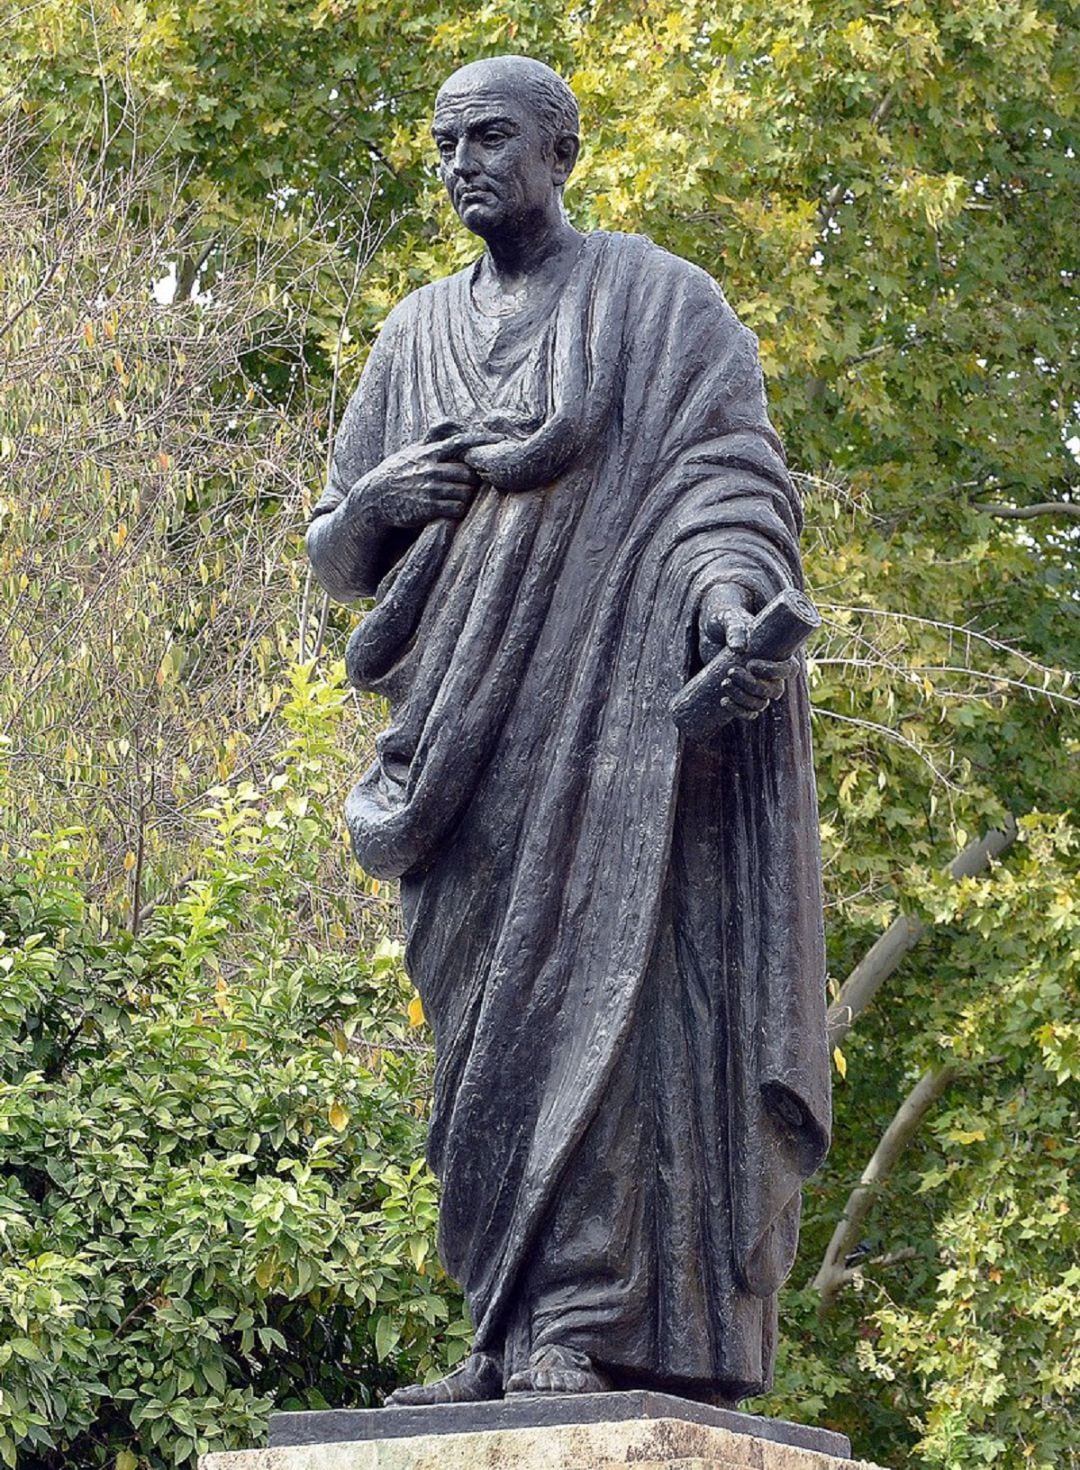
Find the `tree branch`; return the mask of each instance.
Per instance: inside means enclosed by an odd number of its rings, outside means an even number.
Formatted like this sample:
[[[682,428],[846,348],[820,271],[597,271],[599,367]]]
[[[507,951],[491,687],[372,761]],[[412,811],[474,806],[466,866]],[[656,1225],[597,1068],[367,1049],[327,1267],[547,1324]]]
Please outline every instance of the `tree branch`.
[[[945,1064],[924,1074],[904,1100],[882,1137],[873,1155],[848,1199],[812,1285],[820,1295],[819,1317],[825,1315],[840,1290],[853,1278],[854,1272],[845,1267],[845,1261],[861,1235],[863,1224],[883,1185],[927,1114],[958,1074],[959,1069],[953,1064]],[[891,1264],[902,1256],[898,1251],[890,1257],[883,1257],[882,1262]]]
[[[217,243],[215,238],[211,236],[197,257],[187,256],[182,260],[178,269],[177,282],[173,300],[177,303],[189,301],[196,289],[200,273],[207,262]]]
[[[139,927],[145,925],[155,913],[158,908],[165,904],[174,902],[178,894],[191,882],[198,876],[198,866],[190,868],[177,879],[166,893],[142,904],[137,911],[137,923]]]
[[[858,1016],[867,1008],[883,984],[897,969],[905,956],[921,939],[928,927],[919,918],[902,914],[884,932],[855,967],[843,984],[836,1000],[829,1009],[827,1019],[829,1043],[832,1048],[842,1044]],[[955,880],[979,875],[1017,839],[1016,821],[1010,816],[1002,830],[992,830],[968,844],[951,862],[946,871]]]
[[[133,1307],[118,1325],[111,1337],[114,1343],[126,1330],[140,1313],[153,1303],[153,1295],[147,1295]]]
[[[870,1258],[858,1265],[843,1268],[836,1277],[836,1287],[833,1296],[864,1273],[868,1268],[886,1269],[917,1257],[918,1253],[914,1247],[905,1247],[893,1252]],[[820,1308],[820,1315],[824,1316],[826,1308]]]
[[[60,260],[56,259],[49,266],[43,278],[38,286],[30,295],[25,302],[10,314],[0,327],[0,338],[6,335],[22,317],[45,293],[59,269]]]
[[[841,365],[843,371],[872,360],[886,352],[895,349],[897,344],[891,341],[879,343],[864,351],[847,358]],[[912,344],[905,342],[904,347]]]
[[[842,180],[834,183],[822,198],[818,207],[818,217],[821,229],[825,229],[828,225],[832,210],[841,199],[847,187],[847,182]],[[897,88],[895,83],[888,88],[875,105],[869,117],[869,127],[877,127],[883,124],[895,100]]]
[[[1080,520],[1080,502],[1056,501],[1048,501],[1025,506],[1018,506],[973,502],[973,507],[998,518],[1029,519],[1045,516],[1061,515]]]

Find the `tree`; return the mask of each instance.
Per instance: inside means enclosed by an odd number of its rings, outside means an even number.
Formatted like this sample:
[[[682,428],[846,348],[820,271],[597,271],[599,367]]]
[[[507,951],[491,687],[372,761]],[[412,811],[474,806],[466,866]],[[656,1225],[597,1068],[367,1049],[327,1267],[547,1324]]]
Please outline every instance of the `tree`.
[[[0,400],[4,489],[0,504],[4,692],[1,701],[7,760],[20,795],[6,816],[5,835],[14,842],[39,829],[83,825],[94,896],[137,932],[144,910],[192,865],[202,837],[195,813],[214,781],[266,773],[278,756],[284,670],[319,644],[318,609],[300,604],[305,572],[298,559],[304,504],[323,475],[327,401],[308,392],[303,352],[321,317],[339,311],[372,243],[361,219],[351,238],[361,253],[343,276],[337,250],[314,217],[290,240],[264,239],[255,255],[218,272],[213,289],[195,301],[157,301],[155,292],[198,221],[186,215],[159,158],[111,170],[88,150],[47,169],[27,129],[12,123],[0,144],[0,271],[8,285]],[[287,261],[288,291],[276,285]]]
[[[786,1305],[788,1346],[772,1407],[846,1428],[863,1455],[942,1470],[1063,1464],[1074,1432],[1075,1325],[1069,1115],[1077,977],[1069,959],[1075,852],[1067,815],[1077,801],[1076,646],[1077,310],[1070,235],[1077,202],[1077,24],[1071,7],[1048,0],[893,5],[604,3],[574,10],[503,3],[465,14],[427,4],[398,11],[393,24],[369,1],[241,8],[194,3],[158,16],[55,0],[15,16],[5,84],[54,149],[105,128],[113,163],[152,147],[186,170],[181,202],[201,212],[179,257],[216,279],[225,235],[250,252],[267,225],[288,245],[320,195],[340,203],[377,168],[374,219],[403,215],[340,322],[342,297],[286,355],[329,400],[333,362],[351,387],[369,334],[404,290],[471,257],[475,243],[454,227],[429,174],[428,112],[434,87],[455,63],[504,50],[538,53],[568,74],[582,105],[587,147],[568,199],[579,224],[643,230],[712,271],[760,339],[773,412],[806,489],[810,580],[827,622],[812,658],[832,974],[836,988],[903,915],[897,961],[838,1049],[837,1141],[827,1170],[808,1192],[802,1255]],[[860,1177],[876,1157],[861,1228],[826,1310],[812,1283]],[[956,883],[941,870],[1012,817],[1020,835],[985,871]],[[265,356],[253,377],[268,395],[289,379]],[[331,614],[327,653],[337,652],[352,614]],[[359,253],[331,230],[339,276]]]

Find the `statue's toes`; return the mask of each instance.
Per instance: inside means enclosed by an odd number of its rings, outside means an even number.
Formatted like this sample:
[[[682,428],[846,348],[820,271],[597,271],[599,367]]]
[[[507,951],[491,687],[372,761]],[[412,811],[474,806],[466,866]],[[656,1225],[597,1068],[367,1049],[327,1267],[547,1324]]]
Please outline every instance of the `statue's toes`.
[[[439,1401],[433,1392],[435,1385],[418,1385],[408,1385],[396,1390],[387,1397],[386,1404],[401,1407],[426,1406]]]
[[[552,1345],[536,1352],[528,1370],[513,1373],[506,1386],[507,1395],[526,1393],[539,1394],[576,1394],[605,1391],[609,1386],[607,1380],[599,1374],[585,1354],[557,1345]]]
[[[551,1394],[576,1394],[591,1391],[596,1385],[591,1376],[581,1372],[558,1369],[540,1369],[533,1370],[531,1374],[517,1375],[527,1382],[527,1387],[520,1391]]]
[[[394,1391],[385,1401],[389,1407],[417,1407],[451,1403],[476,1402],[502,1397],[501,1370],[494,1360],[483,1354],[472,1354],[460,1365],[444,1377],[429,1384],[407,1386]]]
[[[587,1392],[595,1386],[594,1380],[590,1376],[580,1372],[567,1372],[554,1372],[548,1375],[550,1379],[549,1392],[575,1394]]]

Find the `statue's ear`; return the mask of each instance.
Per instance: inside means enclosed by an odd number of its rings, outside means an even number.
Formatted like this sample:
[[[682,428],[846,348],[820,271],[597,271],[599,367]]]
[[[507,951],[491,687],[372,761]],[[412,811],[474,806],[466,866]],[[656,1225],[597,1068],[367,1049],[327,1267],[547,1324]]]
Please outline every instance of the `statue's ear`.
[[[556,185],[561,186],[566,182],[576,163],[580,148],[580,142],[577,136],[568,133],[560,136],[556,141],[554,147],[554,158],[553,175]]]

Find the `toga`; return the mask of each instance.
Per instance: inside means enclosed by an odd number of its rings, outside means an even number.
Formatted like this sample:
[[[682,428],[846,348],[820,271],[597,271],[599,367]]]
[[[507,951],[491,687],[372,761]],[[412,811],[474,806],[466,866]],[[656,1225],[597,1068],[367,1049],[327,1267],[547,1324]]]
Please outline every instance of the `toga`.
[[[754,722],[731,721],[708,746],[684,743],[669,713],[671,700],[698,667],[696,611],[715,582],[740,582],[761,606],[785,587],[800,587],[800,507],[767,412],[755,340],[704,272],[636,235],[587,234],[563,279],[515,315],[486,316],[472,295],[476,266],[414,292],[389,315],[341,424],[329,486],[314,514],[330,512],[368,469],[441,426],[491,426],[504,435],[502,459],[461,519],[382,537],[378,585],[365,585],[341,546],[340,584],[376,600],[349,641],[349,679],[390,699],[391,722],[346,807],[356,858],[370,874],[400,878],[409,970],[434,1029],[436,1069],[428,1158],[441,1183],[440,1258],[466,1293],[479,1351],[503,1356],[507,1377],[548,1342],[584,1351],[616,1384],[732,1401],[770,1384],[778,1292],[796,1253],[801,1184],[827,1152],[829,1117],[820,866],[805,673]]]

